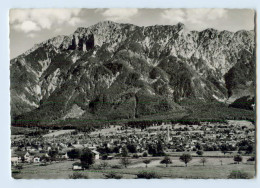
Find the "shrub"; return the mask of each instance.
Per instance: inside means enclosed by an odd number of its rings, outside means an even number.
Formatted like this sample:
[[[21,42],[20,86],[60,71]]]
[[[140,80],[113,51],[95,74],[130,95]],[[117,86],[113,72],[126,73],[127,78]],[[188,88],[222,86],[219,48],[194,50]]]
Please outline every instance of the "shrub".
[[[112,165],[111,168],[116,169],[122,169],[122,166],[120,165]]]
[[[240,171],[232,171],[228,177],[228,179],[249,179],[250,177],[248,173]]]
[[[105,169],[110,165],[106,162],[101,162],[99,166],[101,170],[102,169]]]
[[[47,163],[42,163],[38,166],[47,166]]]
[[[165,156],[164,159],[159,163],[163,164],[167,164],[166,165],[167,168],[169,163],[170,165],[172,162],[170,158],[171,157]]]
[[[137,178],[144,179],[160,179],[161,178],[160,175],[156,174],[158,173],[153,172],[141,171],[142,172],[138,172],[137,177]]]
[[[255,161],[255,157],[253,156],[251,157],[246,161]]]
[[[69,175],[69,179],[88,179],[88,176],[78,172],[75,172],[71,175]]]
[[[104,155],[103,154],[101,158],[103,159],[101,160],[107,160],[108,156],[109,155],[105,154]]]
[[[19,164],[15,166],[15,170],[16,169],[20,171],[22,168],[23,170],[23,166],[20,164]]]
[[[234,156],[234,159],[233,160],[239,164],[239,161],[240,163],[243,159],[242,156],[238,155]]]
[[[108,174],[104,174],[105,178],[110,179],[121,179],[122,177],[122,175],[118,174],[115,172],[109,172]]]
[[[133,158],[139,158],[139,155],[135,154],[134,153]]]
[[[12,174],[22,173],[21,172],[20,170],[12,170]]]
[[[197,155],[202,156],[203,155],[203,151],[202,150],[198,150],[196,153]]]
[[[143,157],[147,157],[148,156],[147,152],[144,152],[143,155]]]

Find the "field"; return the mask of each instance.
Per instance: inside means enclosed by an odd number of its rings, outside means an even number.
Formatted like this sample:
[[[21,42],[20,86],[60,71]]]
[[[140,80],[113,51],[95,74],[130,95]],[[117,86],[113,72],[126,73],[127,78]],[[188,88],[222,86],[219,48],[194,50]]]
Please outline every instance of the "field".
[[[145,164],[142,162],[145,158],[131,159],[131,164],[126,168],[120,168],[116,169],[111,167],[119,164],[119,159],[114,159],[106,161],[110,166],[102,170],[99,166],[100,162],[105,162],[101,160],[97,160],[95,164],[89,169],[79,172],[86,175],[91,179],[95,179],[104,178],[104,174],[111,172],[115,172],[122,175],[124,179],[137,178],[136,174],[141,171],[155,172],[163,178],[174,178],[209,179],[207,178],[216,179],[226,179],[231,171],[241,171],[246,172],[253,178],[255,175],[255,167],[254,163],[250,163],[246,162],[248,156],[245,156],[242,163],[238,164],[234,164],[233,157],[208,157],[204,167],[200,162],[201,157],[193,157],[193,159],[186,168],[184,163],[180,161],[178,157],[171,157],[172,163],[166,168],[164,164],[160,164],[161,157],[157,157],[149,158],[152,160],[150,164],[148,164],[148,168],[145,168]],[[20,173],[13,174],[13,178],[34,179],[66,179],[73,174],[72,165],[76,160],[74,161],[52,162],[52,165],[43,166],[32,164],[28,164],[24,166]],[[222,166],[220,161],[220,160],[222,160]]]

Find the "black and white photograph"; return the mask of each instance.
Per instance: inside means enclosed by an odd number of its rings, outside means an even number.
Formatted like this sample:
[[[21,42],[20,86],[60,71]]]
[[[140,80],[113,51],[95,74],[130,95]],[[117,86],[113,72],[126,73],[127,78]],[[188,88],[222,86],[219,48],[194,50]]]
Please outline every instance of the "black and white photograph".
[[[34,8],[13,8],[9,10],[10,72],[10,156],[11,175],[13,179],[252,179],[256,179],[256,28],[256,9],[200,8]]]

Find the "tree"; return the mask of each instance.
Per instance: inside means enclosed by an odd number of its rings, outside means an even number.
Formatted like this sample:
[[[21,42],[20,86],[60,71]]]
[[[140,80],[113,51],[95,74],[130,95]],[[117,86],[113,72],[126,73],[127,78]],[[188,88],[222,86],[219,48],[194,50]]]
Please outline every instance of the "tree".
[[[248,145],[248,147],[246,149],[246,154],[251,154],[252,153],[254,149],[252,145]]]
[[[157,144],[157,155],[159,156],[163,156],[164,154],[163,145],[161,141],[159,140]]]
[[[202,150],[198,150],[196,153],[197,155],[202,156],[203,155],[203,151]]]
[[[200,150],[202,149],[202,147],[200,143],[196,143],[195,147]]]
[[[52,161],[56,160],[56,156],[58,155],[58,150],[54,149],[50,150],[49,149],[48,155],[50,156],[51,160]]]
[[[83,149],[83,150],[80,156],[80,160],[83,168],[88,168],[93,164],[95,163],[95,156],[93,152],[88,148],[87,148]]]
[[[170,158],[171,157],[165,156],[164,159],[159,163],[163,164],[167,164],[166,165],[167,168],[169,163],[170,165],[172,162]]]
[[[187,168],[187,163],[188,163],[192,160],[192,156],[189,154],[185,154],[185,153],[181,155],[179,159],[180,159],[180,161],[184,162]]]
[[[113,148],[112,152],[115,153],[119,153],[119,149],[121,149],[117,146]]]
[[[226,144],[222,144],[220,147],[221,152],[225,155],[228,151],[228,146]]]
[[[127,144],[127,148],[130,153],[136,153],[137,152],[136,145],[134,144]]]
[[[73,149],[67,152],[68,157],[72,159],[73,160],[80,157],[80,151],[77,149]]]
[[[122,157],[120,161],[121,165],[122,164],[126,169],[128,165],[132,163],[131,162],[127,157]]]
[[[207,160],[207,159],[203,157],[202,159],[201,157],[200,163],[203,163],[203,165],[203,167],[205,162],[206,164]]]
[[[164,156],[165,154],[163,150],[163,145],[161,141],[157,141],[159,142],[155,145],[156,144],[149,144],[148,147],[148,153],[154,156]]]
[[[157,154],[156,146],[153,144],[149,144],[148,147],[148,153],[154,156]]]
[[[125,146],[124,148],[123,146],[121,154],[123,158],[124,157],[127,157],[128,155],[128,150]]]
[[[146,164],[146,169],[147,167],[147,165],[152,161],[149,159],[147,159],[142,162],[145,164]]]
[[[239,164],[239,161],[240,163],[243,159],[242,156],[238,155],[237,155],[235,156],[234,156],[233,160]]]

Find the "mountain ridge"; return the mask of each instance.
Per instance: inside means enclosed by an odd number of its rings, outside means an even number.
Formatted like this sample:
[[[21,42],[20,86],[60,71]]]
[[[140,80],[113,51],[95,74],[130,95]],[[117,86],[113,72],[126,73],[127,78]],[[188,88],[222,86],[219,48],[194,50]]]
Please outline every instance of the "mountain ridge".
[[[133,24],[123,23],[119,23],[112,21],[108,20],[104,20],[106,21],[101,21],[95,24],[90,26],[91,27],[79,27],[72,33],[76,33],[80,32],[77,30],[85,30],[89,28],[94,27],[99,25],[103,25],[103,23],[111,23],[120,25],[121,24],[126,25],[130,25],[135,26],[141,28],[157,27],[164,26],[169,26],[171,27],[175,25],[173,25],[158,25],[142,26],[138,26]],[[56,36],[51,38],[43,41],[36,44],[31,48],[22,54],[18,55],[18,56],[11,59],[11,61],[25,54],[27,54],[31,52],[37,48],[41,45],[49,43],[57,38],[62,38],[69,37],[66,35],[58,35]],[[207,28],[200,31],[196,30],[191,30],[188,32],[197,32],[212,31],[216,31],[222,33],[233,33],[246,32],[250,32],[254,34],[254,30],[240,30],[233,32],[234,31],[224,30],[219,30],[212,28]],[[186,26],[182,23],[180,22],[176,24],[177,25],[181,25],[184,27]],[[61,45],[53,45],[57,48]]]
[[[132,118],[144,115],[144,113],[153,114],[160,112],[177,111],[182,109],[178,102],[187,98],[199,99],[203,101],[210,101],[214,100],[224,102],[239,92],[239,88],[255,87],[254,78],[248,76],[255,68],[255,48],[254,33],[250,31],[239,31],[234,33],[225,31],[219,31],[212,29],[206,29],[200,32],[196,31],[185,31],[184,24],[180,24],[169,26],[153,26],[141,27],[130,24],[121,24],[108,21],[98,23],[87,28],[78,28],[70,36],[57,36],[38,44],[18,57],[11,60],[11,113],[13,117],[29,113],[39,113],[42,117],[46,117],[46,111],[53,112],[54,116],[47,117],[51,119],[64,119],[64,117],[71,117],[69,112],[78,111],[85,118],[95,115],[99,115],[109,118]],[[138,105],[137,100],[142,102],[146,97],[156,105]],[[48,101],[65,101],[66,105],[46,105]],[[242,68],[249,71],[242,78],[238,78]],[[227,84],[230,79],[236,85],[231,87]],[[125,112],[119,115],[121,111]],[[76,101],[80,101],[79,105]]]

